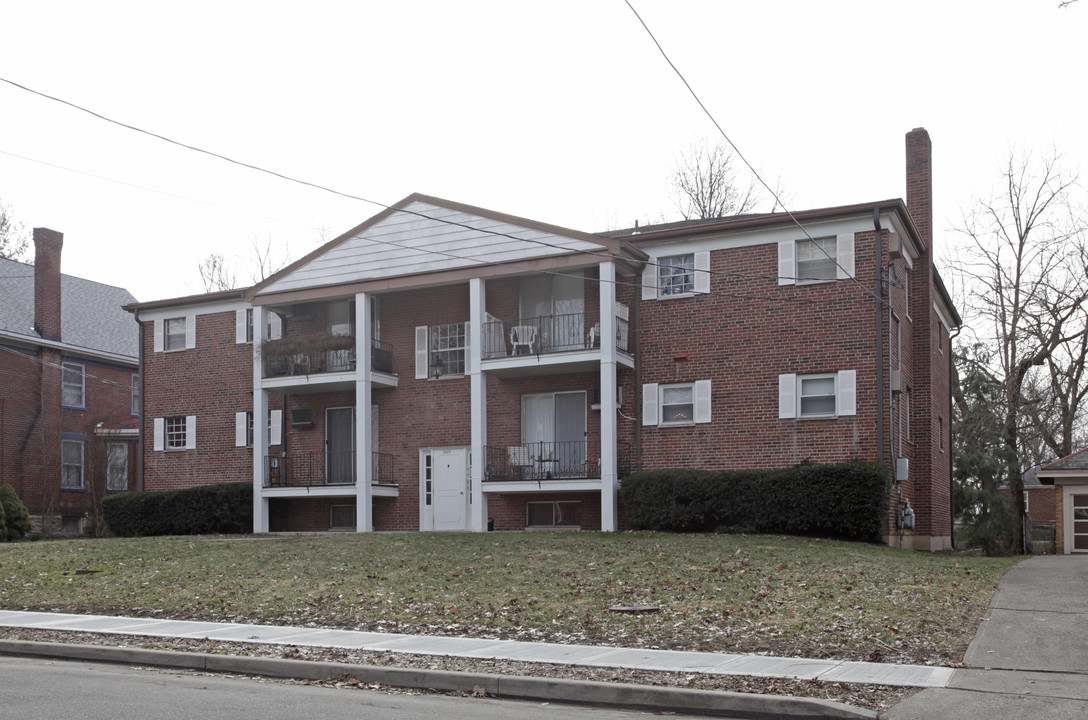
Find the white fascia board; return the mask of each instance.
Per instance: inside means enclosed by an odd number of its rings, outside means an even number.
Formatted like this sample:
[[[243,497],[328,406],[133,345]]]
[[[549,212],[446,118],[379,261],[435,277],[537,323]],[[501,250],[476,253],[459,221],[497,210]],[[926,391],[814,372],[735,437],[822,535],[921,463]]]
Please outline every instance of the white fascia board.
[[[61,342],[48,340],[32,336],[0,331],[0,342],[9,340],[13,343],[30,348],[43,347],[59,350],[67,356],[78,357],[82,359],[97,360],[128,366],[136,368],[138,364],[138,357],[102,351]]]
[[[137,317],[141,322],[180,317],[190,315],[207,315],[228,312],[232,313],[240,309],[247,309],[251,307],[250,303],[244,300],[235,300],[210,303],[172,306],[168,308],[159,308],[151,310],[140,310]]]
[[[707,251],[726,250],[768,244],[776,244],[781,241],[806,239],[805,230],[812,238],[825,237],[832,237],[842,234],[873,231],[872,218],[848,218],[829,221],[804,223],[805,232],[793,224],[784,225],[772,228],[753,230],[744,230],[677,242],[663,242],[655,245],[639,243],[638,247],[649,255],[651,263],[660,257]]]
[[[947,332],[951,333],[952,324],[949,320],[942,302],[934,301],[933,306],[939,321],[944,327]]]
[[[1056,484],[1064,484],[1062,481],[1073,484],[1088,484],[1088,470],[1078,470],[1062,469],[1064,470],[1041,471],[1037,474],[1037,478],[1041,479],[1045,478],[1054,480]]]

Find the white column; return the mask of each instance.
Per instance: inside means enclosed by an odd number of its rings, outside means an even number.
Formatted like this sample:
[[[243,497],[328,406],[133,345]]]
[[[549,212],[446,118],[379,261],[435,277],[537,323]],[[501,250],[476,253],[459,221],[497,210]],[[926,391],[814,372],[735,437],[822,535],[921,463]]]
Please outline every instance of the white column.
[[[266,458],[268,450],[268,393],[262,387],[263,370],[262,353],[262,344],[264,340],[265,314],[262,306],[254,305],[252,314],[253,330],[253,363],[252,367],[253,393],[253,533],[265,533],[269,531],[269,500],[262,495],[266,473]]]
[[[486,376],[482,373],[481,366],[483,350],[483,329],[485,310],[485,283],[480,277],[469,280],[470,319],[469,360],[471,418],[470,425],[471,450],[470,493],[470,507],[469,526],[472,531],[484,533],[487,529],[487,507],[482,485],[487,464],[486,448],[487,438]]]
[[[600,384],[601,416],[601,531],[616,531],[618,527],[618,482],[617,461],[618,433],[616,409],[617,395],[617,338],[615,265],[608,261],[600,263],[599,277],[601,340]]]
[[[371,416],[372,394],[371,376],[372,372],[372,339],[373,331],[369,306],[370,296],[366,293],[358,293],[355,297],[356,331],[355,335],[356,375],[355,429],[356,433],[356,532],[371,532],[373,528],[373,473]]]

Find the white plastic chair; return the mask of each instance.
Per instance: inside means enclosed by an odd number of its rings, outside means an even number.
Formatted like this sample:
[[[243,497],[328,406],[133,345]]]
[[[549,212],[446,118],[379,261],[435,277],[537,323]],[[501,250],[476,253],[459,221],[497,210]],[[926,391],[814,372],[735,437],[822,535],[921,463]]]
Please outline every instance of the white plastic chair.
[[[586,346],[587,349],[592,349],[596,347],[599,341],[601,332],[599,321],[593,325],[588,334]]]
[[[511,349],[511,355],[528,354],[533,354],[537,336],[537,328],[531,325],[529,326],[522,325],[520,326],[512,326],[510,335]],[[527,353],[519,353],[519,347],[523,347],[527,349]]]

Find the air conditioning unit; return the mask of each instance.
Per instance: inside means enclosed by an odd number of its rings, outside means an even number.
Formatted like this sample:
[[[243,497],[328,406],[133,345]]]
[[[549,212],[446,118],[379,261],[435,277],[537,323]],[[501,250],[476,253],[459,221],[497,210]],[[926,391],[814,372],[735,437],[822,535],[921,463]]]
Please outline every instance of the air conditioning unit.
[[[291,418],[291,425],[295,428],[312,428],[314,424],[312,409],[308,408],[292,409]]]
[[[905,391],[905,385],[902,370],[890,370],[890,387],[892,393],[901,393]]]
[[[902,257],[903,253],[902,240],[900,235],[896,232],[890,232],[888,238],[888,250],[891,257]]]
[[[896,458],[896,474],[895,478],[896,482],[905,482],[909,476],[909,458]]]

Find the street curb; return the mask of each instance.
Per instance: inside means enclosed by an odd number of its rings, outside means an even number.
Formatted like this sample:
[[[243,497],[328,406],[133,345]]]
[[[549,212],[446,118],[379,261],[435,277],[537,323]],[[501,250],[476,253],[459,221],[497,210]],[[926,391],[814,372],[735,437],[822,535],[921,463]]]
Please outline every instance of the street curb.
[[[490,697],[589,705],[634,710],[663,711],[735,718],[787,718],[793,720],[875,720],[878,713],[832,701],[799,697],[711,691],[604,682],[387,667],[365,665],[129,648],[0,639],[0,655],[51,658],[253,675],[284,679],[325,680],[342,675],[353,676],[363,683],[436,691],[478,693],[481,687]]]

